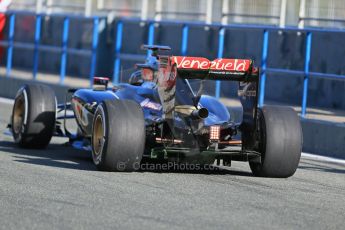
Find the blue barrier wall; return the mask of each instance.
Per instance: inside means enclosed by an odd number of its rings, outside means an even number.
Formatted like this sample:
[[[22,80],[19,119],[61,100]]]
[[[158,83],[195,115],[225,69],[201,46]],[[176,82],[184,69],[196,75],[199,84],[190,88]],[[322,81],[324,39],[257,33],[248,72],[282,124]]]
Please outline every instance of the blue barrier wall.
[[[174,55],[202,56],[212,59],[219,57],[238,58],[251,58],[262,70],[261,100],[263,104],[263,99],[302,105],[305,113],[306,106],[315,106],[345,109],[345,63],[342,59],[345,55],[345,31],[335,30],[284,28],[265,26],[231,25],[227,26],[165,21],[157,23],[150,21],[143,22],[137,19],[118,19],[108,26],[105,18],[93,17],[89,18],[64,15],[36,15],[20,12],[11,12],[8,16],[6,35],[0,45],[6,47],[7,53],[1,63],[6,66],[9,72],[12,67],[36,71],[60,74],[63,82],[63,78],[66,74],[78,77],[91,78],[95,75],[113,76],[113,82],[126,81],[135,63],[143,61],[147,55],[139,48],[143,44],[162,44],[172,46]],[[208,86],[211,94],[217,94],[221,91],[226,93],[230,96],[236,96],[236,84],[224,82]]]
[[[107,60],[113,58],[107,56],[108,45],[106,37],[107,35],[107,27],[106,18],[92,17],[87,18],[71,15],[36,15],[29,12],[9,12],[3,37],[0,46],[6,47],[6,53],[1,59],[1,64],[7,68],[7,75],[9,75],[12,68],[28,70],[32,70],[34,79],[37,72],[60,74],[61,78],[61,84],[63,84],[64,78],[67,75],[89,78],[97,73],[97,69],[100,68],[99,73],[107,74],[101,70],[106,69],[104,64]],[[101,55],[97,58],[99,52]]]
[[[302,105],[304,115],[306,105],[330,108],[345,109],[345,84],[344,77],[345,63],[340,61],[345,53],[344,41],[345,31],[337,30],[308,29],[302,30],[295,28],[286,28],[234,25],[225,26],[217,25],[206,25],[162,22],[154,26],[153,41],[159,44],[171,45],[176,55],[185,54],[195,56],[204,56],[210,59],[221,57],[251,58],[264,69],[266,84],[261,88],[265,90],[265,98],[268,100]],[[140,51],[138,47],[143,43],[149,43],[149,26],[156,24],[151,21],[142,26],[137,20],[125,19],[121,21],[117,21],[114,26],[122,36],[114,35],[118,38],[122,37],[121,42],[117,42],[120,46],[115,53],[115,58],[125,69],[131,67],[137,61],[134,59],[140,60]],[[221,82],[221,92],[229,92],[229,96],[236,96],[236,84]],[[187,26],[187,41],[184,48],[183,43],[183,32]],[[209,92],[217,95],[217,87],[214,85],[214,90]],[[118,74],[115,70],[114,77],[115,81]],[[264,97],[260,97],[262,103]],[[219,45],[222,41],[223,47]]]

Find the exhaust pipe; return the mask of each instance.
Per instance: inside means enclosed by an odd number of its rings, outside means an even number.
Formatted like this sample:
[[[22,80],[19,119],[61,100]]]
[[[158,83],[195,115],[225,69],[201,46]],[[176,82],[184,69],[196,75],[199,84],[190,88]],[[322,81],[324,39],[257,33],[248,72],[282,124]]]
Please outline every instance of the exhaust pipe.
[[[208,117],[209,113],[207,109],[205,108],[200,108],[202,109],[193,110],[191,114],[190,115],[192,119],[204,119]]]

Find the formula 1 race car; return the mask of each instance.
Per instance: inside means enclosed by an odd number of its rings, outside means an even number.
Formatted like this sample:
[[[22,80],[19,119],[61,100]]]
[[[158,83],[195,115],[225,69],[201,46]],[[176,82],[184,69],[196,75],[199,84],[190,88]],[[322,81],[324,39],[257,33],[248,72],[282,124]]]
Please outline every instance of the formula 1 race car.
[[[139,164],[147,160],[157,160],[181,163],[187,162],[203,164],[211,164],[216,161],[230,166],[232,161],[248,161],[254,175],[269,177],[288,177],[294,174],[298,166],[301,154],[302,140],[302,132],[299,118],[292,108],[277,106],[268,106],[258,107],[259,68],[255,67],[252,60],[242,59],[217,59],[210,62],[207,58],[160,55],[163,51],[167,52],[171,49],[167,46],[147,45],[142,47],[151,53],[144,64],[137,64],[137,69],[130,76],[129,83],[123,83],[108,87],[109,79],[94,77],[93,89],[70,89],[66,95],[66,103],[58,105],[53,91],[45,85],[33,84],[24,85],[16,95],[10,126],[16,144],[25,148],[43,148],[48,145],[53,135],[69,137],[70,143],[82,143],[82,148],[90,148],[93,160],[98,169],[108,171],[133,171],[138,169]],[[237,123],[230,119],[231,111],[215,97],[203,94],[207,81],[238,81],[238,95],[243,108],[242,122]],[[73,133],[66,124],[67,119],[76,119],[78,130]]]

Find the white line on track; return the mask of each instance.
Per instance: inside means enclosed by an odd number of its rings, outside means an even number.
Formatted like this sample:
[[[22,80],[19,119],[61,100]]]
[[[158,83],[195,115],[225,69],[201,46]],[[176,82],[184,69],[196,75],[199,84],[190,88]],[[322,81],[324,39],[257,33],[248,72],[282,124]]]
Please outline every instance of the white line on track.
[[[345,165],[345,160],[329,157],[323,156],[307,153],[302,152],[302,156],[304,159],[308,159],[315,160],[323,162],[333,163]]]
[[[322,156],[303,152],[302,155],[303,158],[308,159],[316,160],[326,162],[332,163],[336,163],[345,165],[345,160],[329,157]],[[11,99],[0,97],[0,103],[8,104],[12,104],[15,102],[13,101],[15,100]]]
[[[15,100],[11,99],[0,97],[0,103],[7,104],[12,104],[15,102],[13,101]]]

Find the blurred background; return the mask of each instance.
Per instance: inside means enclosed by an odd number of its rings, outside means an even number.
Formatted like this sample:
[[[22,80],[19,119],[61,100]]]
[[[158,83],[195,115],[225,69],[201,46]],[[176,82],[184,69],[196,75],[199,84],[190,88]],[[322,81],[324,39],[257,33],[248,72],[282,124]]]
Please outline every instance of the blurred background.
[[[164,19],[179,20],[202,21],[209,23],[215,22],[230,23],[238,23],[273,24],[283,26],[288,25],[295,26],[344,27],[345,9],[345,2],[341,0],[239,0],[173,0],[169,1],[165,0],[35,0],[13,0],[9,9],[31,11],[37,13],[43,12],[48,14],[59,13],[77,14],[87,16],[95,15],[108,17],[111,20],[118,16],[133,17],[140,17],[143,19],[151,19],[160,20]]]
[[[134,69],[135,63],[144,61],[147,54],[140,49],[141,44],[158,44],[171,46],[173,55],[203,56],[212,60],[220,57],[253,59],[256,65],[261,67],[260,104],[280,104],[293,106],[305,121],[324,121],[339,124],[345,124],[345,0],[339,0],[111,0],[0,0],[2,14],[0,20],[0,79],[23,79],[28,81],[37,80],[61,86],[89,87],[94,76],[109,76],[113,83],[126,82]],[[211,84],[207,87],[208,94],[220,97],[224,100],[237,98],[237,84],[225,82]],[[334,130],[319,134],[325,138],[331,138]],[[0,91],[0,96],[8,96],[11,92]],[[315,145],[315,140],[310,140],[310,146]],[[339,142],[344,141],[341,136]]]

